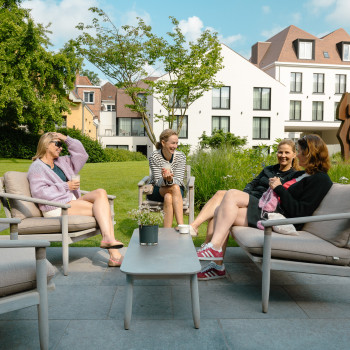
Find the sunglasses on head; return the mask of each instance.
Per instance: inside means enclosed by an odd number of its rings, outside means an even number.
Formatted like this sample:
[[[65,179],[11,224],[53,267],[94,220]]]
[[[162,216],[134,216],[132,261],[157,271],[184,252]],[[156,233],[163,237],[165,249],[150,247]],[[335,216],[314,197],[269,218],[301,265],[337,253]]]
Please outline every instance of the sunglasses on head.
[[[56,147],[60,147],[59,148],[63,146],[63,143],[60,141],[51,141],[51,143],[54,143]]]

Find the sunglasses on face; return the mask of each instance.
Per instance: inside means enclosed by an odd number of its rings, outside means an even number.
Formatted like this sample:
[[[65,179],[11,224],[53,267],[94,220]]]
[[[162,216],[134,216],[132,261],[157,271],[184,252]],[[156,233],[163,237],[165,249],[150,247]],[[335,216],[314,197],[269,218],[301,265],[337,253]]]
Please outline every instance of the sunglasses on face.
[[[60,141],[51,141],[51,143],[54,143],[56,147],[57,147],[61,148],[63,145],[64,144]]]

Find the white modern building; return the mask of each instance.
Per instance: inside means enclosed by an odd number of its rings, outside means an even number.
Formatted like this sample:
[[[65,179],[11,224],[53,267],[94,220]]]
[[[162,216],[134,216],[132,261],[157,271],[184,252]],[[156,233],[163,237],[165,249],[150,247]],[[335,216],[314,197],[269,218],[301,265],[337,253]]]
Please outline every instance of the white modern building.
[[[286,86],[288,90],[287,103],[289,107],[289,113],[285,116],[284,127],[287,137],[297,138],[307,133],[318,133],[328,145],[331,152],[341,150],[336,135],[341,122],[336,119],[336,109],[343,93],[349,91],[350,55],[350,36],[343,29],[339,29],[321,38],[316,37],[294,26],[291,25],[265,42],[258,42],[252,48],[251,62]]]

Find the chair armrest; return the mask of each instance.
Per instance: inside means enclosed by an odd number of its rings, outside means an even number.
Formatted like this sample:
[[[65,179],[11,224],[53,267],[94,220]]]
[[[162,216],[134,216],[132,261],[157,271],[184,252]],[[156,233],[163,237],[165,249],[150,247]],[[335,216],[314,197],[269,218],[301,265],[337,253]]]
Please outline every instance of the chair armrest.
[[[65,204],[51,201],[44,200],[36,198],[26,196],[15,194],[4,193],[0,193],[0,197],[11,199],[21,200],[24,201],[31,202],[39,204],[48,205],[58,207],[65,209],[67,209],[71,207],[69,204]]]
[[[350,213],[338,213],[336,214],[329,214],[321,215],[309,216],[284,219],[272,220],[265,220],[261,222],[262,226],[267,227],[275,226],[276,225],[297,224],[312,222],[326,221],[333,220],[346,219],[350,219]]]
[[[0,224],[19,224],[21,221],[21,219],[17,218],[0,218]]]
[[[138,183],[138,187],[141,187],[148,183],[149,179],[150,181],[150,176],[146,176]]]
[[[188,180],[187,184],[188,188],[193,188],[194,186],[195,181],[195,177],[193,176],[191,176]]]
[[[111,195],[107,194],[108,199],[109,199],[113,200],[117,198],[116,197],[115,195]],[[80,190],[81,194],[86,194],[88,193],[92,191]]]
[[[33,247],[48,247],[50,246],[50,242],[49,241],[39,240],[41,241],[27,240],[0,240],[0,248],[14,248]]]

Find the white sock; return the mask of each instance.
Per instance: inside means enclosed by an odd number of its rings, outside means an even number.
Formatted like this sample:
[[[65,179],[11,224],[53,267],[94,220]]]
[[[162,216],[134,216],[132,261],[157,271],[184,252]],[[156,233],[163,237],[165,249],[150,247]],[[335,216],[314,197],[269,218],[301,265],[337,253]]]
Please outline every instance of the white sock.
[[[208,247],[213,249],[219,252],[223,251],[221,250],[223,249],[218,250],[214,248],[211,242],[207,243],[207,245]]]

